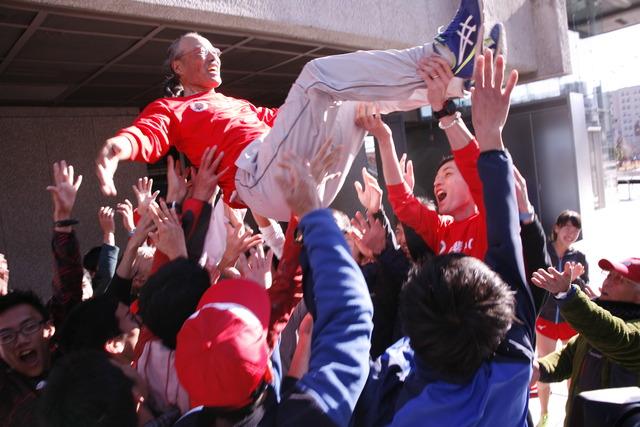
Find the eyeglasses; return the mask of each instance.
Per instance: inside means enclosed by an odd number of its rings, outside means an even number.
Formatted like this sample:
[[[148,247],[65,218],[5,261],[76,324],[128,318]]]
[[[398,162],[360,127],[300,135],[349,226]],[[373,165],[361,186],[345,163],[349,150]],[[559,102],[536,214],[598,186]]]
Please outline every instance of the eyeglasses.
[[[32,335],[40,330],[45,321],[38,321],[32,320],[25,323],[17,330],[9,329],[5,329],[0,332],[0,345],[8,345],[13,343],[17,338],[19,333],[20,334],[25,337],[31,336]]]
[[[177,60],[187,55],[195,53],[202,58],[206,58],[210,54],[217,57],[221,56],[221,51],[214,47],[211,50],[203,46],[200,46],[195,48],[179,54],[173,60]]]

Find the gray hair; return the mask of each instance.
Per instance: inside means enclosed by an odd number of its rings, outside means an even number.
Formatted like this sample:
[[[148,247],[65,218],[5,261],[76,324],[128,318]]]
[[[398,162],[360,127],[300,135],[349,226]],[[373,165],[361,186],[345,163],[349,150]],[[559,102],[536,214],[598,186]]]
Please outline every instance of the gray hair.
[[[203,37],[196,32],[189,32],[174,40],[168,48],[167,51],[167,58],[164,63],[164,65],[166,76],[164,88],[165,97],[176,97],[183,96],[184,92],[184,89],[178,76],[173,69],[172,64],[175,59],[179,56],[179,46],[181,41],[186,37]]]

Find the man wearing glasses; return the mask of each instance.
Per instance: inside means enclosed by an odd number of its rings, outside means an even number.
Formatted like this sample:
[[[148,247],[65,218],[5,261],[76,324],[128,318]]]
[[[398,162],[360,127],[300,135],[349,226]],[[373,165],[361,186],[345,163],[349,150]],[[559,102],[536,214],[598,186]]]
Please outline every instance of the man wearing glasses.
[[[622,387],[640,386],[640,258],[630,258],[620,262],[604,259],[599,260],[598,266],[608,273],[602,285],[600,298],[592,300],[575,285],[570,284],[574,276],[573,267],[567,262],[562,273],[551,267],[547,270],[539,270],[532,276],[533,283],[549,291],[558,302],[562,316],[579,334],[572,338],[564,348],[539,360],[539,381],[547,383],[558,382],[571,378],[571,382],[566,407],[566,418],[565,425],[583,425],[587,423],[580,410],[573,411],[579,393],[591,390]]]
[[[33,420],[37,390],[42,388],[44,379],[51,365],[50,340],[54,332],[53,324],[49,320],[49,313],[35,293],[22,291],[15,291],[0,297],[0,397],[0,426],[31,425],[26,421]]]
[[[436,54],[446,59],[456,77],[448,92],[448,96],[461,96],[464,81],[471,78],[475,56],[482,46],[482,0],[462,0],[457,14],[447,28],[431,43],[404,50],[358,52],[315,59],[306,64],[290,91],[284,104],[278,110],[255,106],[247,101],[224,96],[216,90],[222,84],[220,52],[205,38],[195,33],[186,34],[174,42],[169,49],[167,62],[171,73],[167,88],[169,96],[150,103],[131,126],[120,130],[116,136],[107,140],[97,159],[97,170],[102,192],[106,195],[116,195],[113,177],[120,160],[132,160],[153,163],[165,155],[173,145],[194,164],[199,165],[205,149],[214,147],[222,158],[218,173],[225,202],[233,207],[248,207],[261,216],[286,221],[290,215],[284,195],[275,180],[278,162],[284,152],[291,151],[303,159],[310,159],[323,148],[326,141],[332,141],[326,163],[317,169],[320,177],[341,173],[339,178],[324,182],[318,190],[323,206],[328,206],[338,193],[349,169],[362,144],[365,131],[354,124],[357,101],[377,102],[380,113],[414,109],[428,104],[425,82],[418,72],[423,58]]]

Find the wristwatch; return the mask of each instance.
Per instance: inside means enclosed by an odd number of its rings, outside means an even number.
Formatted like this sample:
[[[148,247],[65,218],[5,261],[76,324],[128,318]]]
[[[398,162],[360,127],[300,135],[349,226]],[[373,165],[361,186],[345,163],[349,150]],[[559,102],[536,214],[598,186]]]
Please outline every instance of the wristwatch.
[[[454,114],[458,111],[457,106],[453,100],[449,99],[445,102],[445,103],[442,109],[438,111],[432,111],[433,117],[438,120],[440,120],[445,117],[450,116]]]

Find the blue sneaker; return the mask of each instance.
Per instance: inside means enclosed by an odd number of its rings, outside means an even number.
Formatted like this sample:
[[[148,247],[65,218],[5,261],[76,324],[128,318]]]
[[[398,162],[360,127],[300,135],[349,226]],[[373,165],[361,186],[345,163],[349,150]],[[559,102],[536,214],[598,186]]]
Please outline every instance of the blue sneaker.
[[[498,22],[492,27],[488,38],[483,39],[483,47],[493,50],[494,66],[498,56],[501,55],[506,59],[507,55],[507,42],[506,31],[502,23]],[[471,79],[464,82],[464,90],[469,91],[474,83]]]
[[[506,59],[507,53],[507,44],[506,31],[503,24],[501,22],[497,22],[491,29],[489,34],[489,38],[485,38],[483,43],[484,47],[493,50],[494,62],[500,54]]]
[[[446,29],[435,37],[433,47],[434,51],[450,62],[452,65],[452,70],[455,76],[465,80],[472,78],[475,58],[480,51],[482,45],[483,13],[483,7],[482,0],[462,0],[459,8],[455,16]]]

